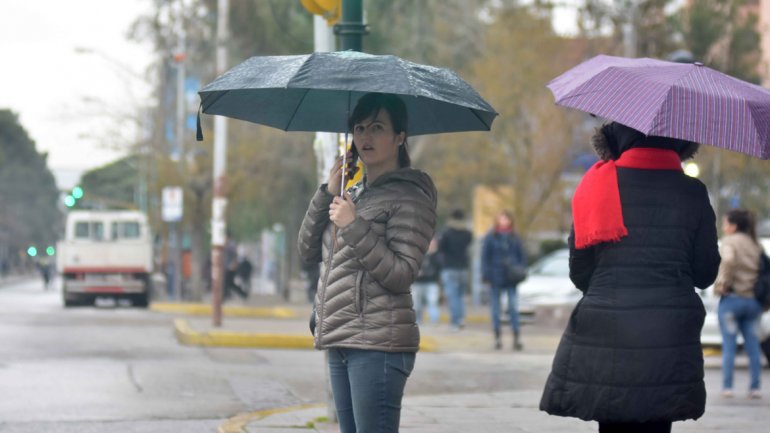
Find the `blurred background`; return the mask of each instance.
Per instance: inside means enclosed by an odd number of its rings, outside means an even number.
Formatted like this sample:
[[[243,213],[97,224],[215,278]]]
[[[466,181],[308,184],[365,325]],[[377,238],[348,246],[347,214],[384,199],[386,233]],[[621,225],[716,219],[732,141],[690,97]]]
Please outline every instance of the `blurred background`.
[[[199,100],[196,91],[215,78],[216,0],[170,0],[107,2],[88,0],[20,2],[1,0],[0,57],[4,59],[0,93],[0,261],[4,274],[31,270],[41,255],[56,255],[55,244],[63,236],[65,215],[73,210],[106,209],[138,210],[146,214],[152,235],[154,269],[163,275],[171,261],[181,278],[179,298],[198,301],[205,297],[209,272],[212,187],[212,118],[202,116],[205,141],[195,141],[195,123]],[[572,0],[546,1],[478,0],[425,0],[421,1],[364,1],[364,52],[397,55],[412,61],[451,68],[472,84],[500,113],[490,133],[468,133],[418,137],[410,139],[413,165],[430,173],[439,191],[440,228],[453,208],[465,209],[477,239],[491,227],[493,215],[503,207],[511,210],[533,260],[563,246],[570,227],[570,200],[577,181],[596,159],[587,141],[598,120],[578,112],[556,107],[545,83],[585,59],[600,53],[701,63],[763,86],[770,80],[770,1]],[[295,246],[298,227],[319,178],[312,134],[284,132],[231,120],[228,131],[226,220],[229,232],[255,264],[255,274],[265,278],[258,290],[291,298],[292,288],[303,285]],[[254,55],[304,54],[314,51],[313,16],[300,1],[244,0],[230,2],[227,48],[228,68]],[[770,177],[762,161],[705,145],[686,171],[707,183],[716,213],[740,206],[755,210],[762,221],[768,217]],[[179,222],[164,221],[162,192],[165,187],[181,187],[183,209]],[[760,234],[770,229],[765,220]]]

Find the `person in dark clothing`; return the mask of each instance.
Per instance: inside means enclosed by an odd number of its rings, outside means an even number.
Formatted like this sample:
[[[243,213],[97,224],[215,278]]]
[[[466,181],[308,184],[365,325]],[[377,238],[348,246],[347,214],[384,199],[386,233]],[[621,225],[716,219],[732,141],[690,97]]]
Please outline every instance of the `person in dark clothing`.
[[[520,328],[517,297],[517,284],[521,282],[511,278],[507,268],[511,266],[518,267],[525,273],[527,261],[521,241],[515,231],[512,215],[506,211],[502,211],[496,216],[494,228],[484,237],[481,255],[482,280],[489,285],[491,314],[496,350],[502,349],[501,332],[501,296],[504,292],[507,296],[510,323],[513,333],[513,349],[519,351],[523,349],[520,336]]]
[[[251,288],[251,278],[253,270],[253,266],[248,256],[248,251],[244,251],[241,255],[238,263],[236,271],[240,286],[243,292],[247,297],[250,292]]]
[[[705,316],[703,304],[694,287],[705,289],[715,281],[720,260],[717,244],[716,220],[704,183],[683,174],[680,160],[692,157],[698,144],[662,137],[646,136],[635,130],[614,122],[599,128],[592,141],[602,160],[588,171],[576,189],[573,199],[573,226],[570,238],[570,278],[584,295],[573,311],[556,353],[539,407],[550,414],[599,421],[599,432],[670,432],[673,421],[699,418],[704,413],[706,396],[700,334]]]
[[[233,290],[243,299],[247,299],[248,295],[235,281],[237,275],[238,263],[237,242],[228,234],[226,242],[223,251],[224,278],[223,285],[223,300],[229,299]]]
[[[434,237],[431,241],[417,276],[411,288],[417,325],[423,324],[423,315],[426,305],[430,324],[438,324],[440,317],[440,313],[438,304],[439,300],[439,287],[438,282],[441,266],[436,238]]]
[[[468,286],[468,249],[472,241],[472,233],[465,227],[464,214],[461,209],[454,209],[451,214],[445,230],[439,240],[438,252],[442,267],[440,278],[450,311],[450,323],[454,329],[458,330],[464,326],[464,307],[463,298]]]
[[[302,270],[304,274],[306,282],[306,288],[307,298],[309,302],[313,303],[315,299],[316,294],[319,280],[320,276],[320,264],[315,262],[302,262]]]

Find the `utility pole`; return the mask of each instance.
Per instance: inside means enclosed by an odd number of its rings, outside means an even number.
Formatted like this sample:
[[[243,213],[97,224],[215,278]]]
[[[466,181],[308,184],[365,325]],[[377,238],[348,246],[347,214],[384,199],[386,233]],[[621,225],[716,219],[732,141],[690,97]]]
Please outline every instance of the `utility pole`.
[[[349,50],[358,51],[363,51],[362,46],[363,35],[368,34],[367,26],[363,22],[363,9],[362,0],[342,0],[342,20],[334,26],[334,34],[339,37],[340,47],[341,51]]]
[[[227,204],[226,166],[227,150],[227,127],[226,118],[222,116],[214,116],[214,146],[213,177],[214,187],[212,205],[211,240],[212,250],[211,256],[212,270],[212,318],[213,326],[220,327],[222,323],[222,303],[224,271],[223,255],[226,239],[226,221],[225,216]],[[217,75],[223,74],[227,66],[227,55],[226,44],[228,37],[228,26],[229,0],[218,0],[217,7],[216,60],[216,71]]]
[[[172,56],[177,69],[176,80],[176,105],[175,138],[178,155],[180,171],[183,179],[186,174],[186,156],[184,138],[186,104],[184,91],[186,75],[186,33],[184,27],[184,5],[181,1],[178,5],[179,9],[177,19],[177,46],[176,51]],[[171,264],[171,272],[173,276],[173,287],[174,299],[178,301],[182,300],[182,277],[183,279],[180,240],[180,222],[171,224],[169,238],[169,248]]]

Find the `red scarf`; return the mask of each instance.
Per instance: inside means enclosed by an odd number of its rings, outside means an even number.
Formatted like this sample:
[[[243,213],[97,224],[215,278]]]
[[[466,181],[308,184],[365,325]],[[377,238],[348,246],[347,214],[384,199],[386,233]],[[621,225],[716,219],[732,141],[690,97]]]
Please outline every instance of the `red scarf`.
[[[652,170],[673,170],[682,171],[680,158],[675,151],[655,148],[632,148],[622,153],[616,161],[599,161],[587,171],[579,183],[573,196],[572,207],[576,248],[581,249],[605,242],[617,242],[629,233],[623,220],[616,168],[619,167]]]

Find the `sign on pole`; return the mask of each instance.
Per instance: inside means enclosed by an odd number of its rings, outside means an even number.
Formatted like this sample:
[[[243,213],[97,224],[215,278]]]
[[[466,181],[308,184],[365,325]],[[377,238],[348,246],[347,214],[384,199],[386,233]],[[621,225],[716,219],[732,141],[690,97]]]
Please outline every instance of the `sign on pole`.
[[[166,222],[178,222],[182,220],[183,214],[183,191],[182,187],[175,186],[173,187],[164,187],[162,191],[162,219]]]

